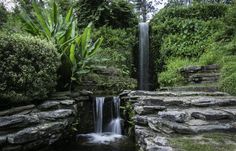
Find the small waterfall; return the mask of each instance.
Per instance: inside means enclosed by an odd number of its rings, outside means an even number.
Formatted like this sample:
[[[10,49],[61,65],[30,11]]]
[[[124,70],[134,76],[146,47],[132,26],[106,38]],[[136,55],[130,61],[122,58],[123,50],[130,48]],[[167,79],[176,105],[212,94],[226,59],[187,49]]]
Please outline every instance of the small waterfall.
[[[103,107],[105,98],[103,97],[97,97],[96,100],[96,108],[95,123],[95,132],[98,133],[102,133],[103,127]]]
[[[118,97],[113,97],[113,102],[115,110],[114,111],[115,116],[114,117],[116,118],[113,118],[108,127],[109,130],[113,133],[121,135],[122,134],[121,125],[120,110],[120,98]]]
[[[139,74],[138,81],[139,89],[142,90],[149,90],[149,27],[148,23],[140,23],[139,26],[139,68],[138,72]]]

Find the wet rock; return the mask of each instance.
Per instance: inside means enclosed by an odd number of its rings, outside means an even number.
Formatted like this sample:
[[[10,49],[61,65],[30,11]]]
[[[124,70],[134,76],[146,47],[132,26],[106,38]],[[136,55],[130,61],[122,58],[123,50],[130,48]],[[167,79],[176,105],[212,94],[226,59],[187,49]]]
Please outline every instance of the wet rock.
[[[59,102],[61,103],[59,104],[70,106],[68,105],[72,105],[76,102],[73,100],[64,100]]]
[[[192,112],[191,116],[197,119],[208,120],[218,120],[229,119],[233,119],[233,116],[229,114],[226,112],[218,110],[211,109],[207,109],[205,110],[201,110]]]
[[[40,119],[49,120],[54,121],[58,119],[62,119],[70,116],[73,116],[74,114],[73,110],[69,109],[61,109],[59,110],[52,111],[46,112],[41,112],[37,113],[37,115],[39,118]]]
[[[4,129],[15,128],[25,127],[39,123],[39,118],[37,116],[33,115],[32,116],[26,115],[11,115],[13,116],[0,117],[0,129]]]
[[[11,144],[21,144],[37,140],[42,138],[48,136],[52,135],[54,133],[63,132],[64,128],[66,127],[68,123],[66,122],[55,122],[51,123],[48,123],[34,127],[26,128],[14,134],[9,135],[8,138],[8,142]]]
[[[60,104],[60,102],[56,101],[47,101],[37,107],[40,109],[43,110],[55,109],[58,109]]]
[[[168,120],[180,123],[184,123],[187,119],[188,118],[188,114],[186,112],[180,111],[167,111],[165,112],[159,112],[158,114],[161,118],[168,119]]]

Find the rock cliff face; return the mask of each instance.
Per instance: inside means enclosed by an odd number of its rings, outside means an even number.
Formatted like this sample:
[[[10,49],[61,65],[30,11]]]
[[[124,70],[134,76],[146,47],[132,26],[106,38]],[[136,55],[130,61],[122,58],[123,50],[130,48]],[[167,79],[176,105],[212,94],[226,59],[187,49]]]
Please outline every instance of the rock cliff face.
[[[74,93],[64,92],[62,93],[57,93],[53,95],[49,99],[38,105],[33,104],[9,109],[10,110],[0,111],[0,151],[26,151],[40,148],[44,146],[50,145],[63,138],[64,137],[69,135],[72,128],[73,127],[78,129],[80,133],[86,132],[93,131],[93,114],[91,109],[92,107],[92,102],[90,98],[91,92],[84,92]],[[83,120],[83,124],[76,124],[81,122]]]
[[[218,132],[232,132],[236,133],[236,97],[234,97],[222,92],[182,91],[163,91],[159,92],[139,91],[129,91],[126,95],[122,94],[122,100],[131,102],[133,107],[135,111],[134,122],[135,120],[135,134],[137,143],[141,150],[146,151],[166,151],[179,150],[174,148],[170,142],[171,139],[177,135],[182,137],[187,136],[194,136],[205,133]]]

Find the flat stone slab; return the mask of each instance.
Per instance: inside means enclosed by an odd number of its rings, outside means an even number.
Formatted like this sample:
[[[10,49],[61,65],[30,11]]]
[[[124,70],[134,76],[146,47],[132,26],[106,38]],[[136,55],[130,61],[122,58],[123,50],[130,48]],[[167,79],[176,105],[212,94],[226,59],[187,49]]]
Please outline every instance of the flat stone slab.
[[[186,96],[229,96],[229,94],[228,93],[220,92],[209,92],[193,91],[142,91],[138,90],[140,91],[134,91],[130,92],[128,96],[151,96],[149,97],[156,96],[179,96],[177,97]]]
[[[225,131],[223,132],[232,131],[236,132],[236,130],[233,124],[231,123],[207,123],[209,124],[204,123],[204,125],[190,125],[182,123],[179,123],[173,122],[159,118],[151,117],[153,118],[148,118],[148,124],[150,128],[158,132],[170,133],[189,134],[194,134],[206,132]]]
[[[60,102],[58,101],[47,101],[37,107],[40,109],[43,110],[55,109],[59,108]]]
[[[39,118],[37,116],[33,115],[32,116],[30,115],[14,115],[10,116],[0,117],[0,129],[4,129],[15,128],[25,127],[39,123]]]
[[[224,111],[211,109],[207,108],[209,109],[202,109],[194,111],[191,114],[191,116],[197,119],[208,120],[218,120],[231,119],[235,118],[231,115],[233,114],[230,114]]]
[[[23,144],[29,142],[34,141],[38,139],[43,139],[43,137],[45,137],[54,133],[60,132],[62,130],[66,127],[68,123],[66,122],[54,122],[52,123],[48,123],[34,127],[26,128],[14,134],[9,135],[7,141],[11,144]]]
[[[26,105],[28,106],[24,106],[12,108],[7,110],[3,111],[0,112],[0,116],[8,116],[18,113],[28,110],[26,111],[30,110],[33,110],[35,107],[35,105]]]
[[[75,115],[74,114],[74,112],[70,109],[60,109],[58,110],[46,112],[40,112],[35,114],[40,118],[38,119],[50,120],[54,121],[58,119],[62,119],[67,117]]]
[[[189,116],[186,112],[182,111],[178,111],[172,110],[174,111],[167,111],[159,112],[158,114],[160,118],[168,119],[168,120],[180,123],[184,123],[187,119]]]

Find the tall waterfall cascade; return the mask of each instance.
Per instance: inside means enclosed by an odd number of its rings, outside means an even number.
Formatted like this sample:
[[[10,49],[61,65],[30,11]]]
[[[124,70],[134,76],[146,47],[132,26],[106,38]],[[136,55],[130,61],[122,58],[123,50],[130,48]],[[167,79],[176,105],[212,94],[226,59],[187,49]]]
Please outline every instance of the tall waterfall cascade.
[[[139,59],[138,76],[138,84],[139,90],[149,90],[149,55],[149,24],[147,23],[139,23]]]

